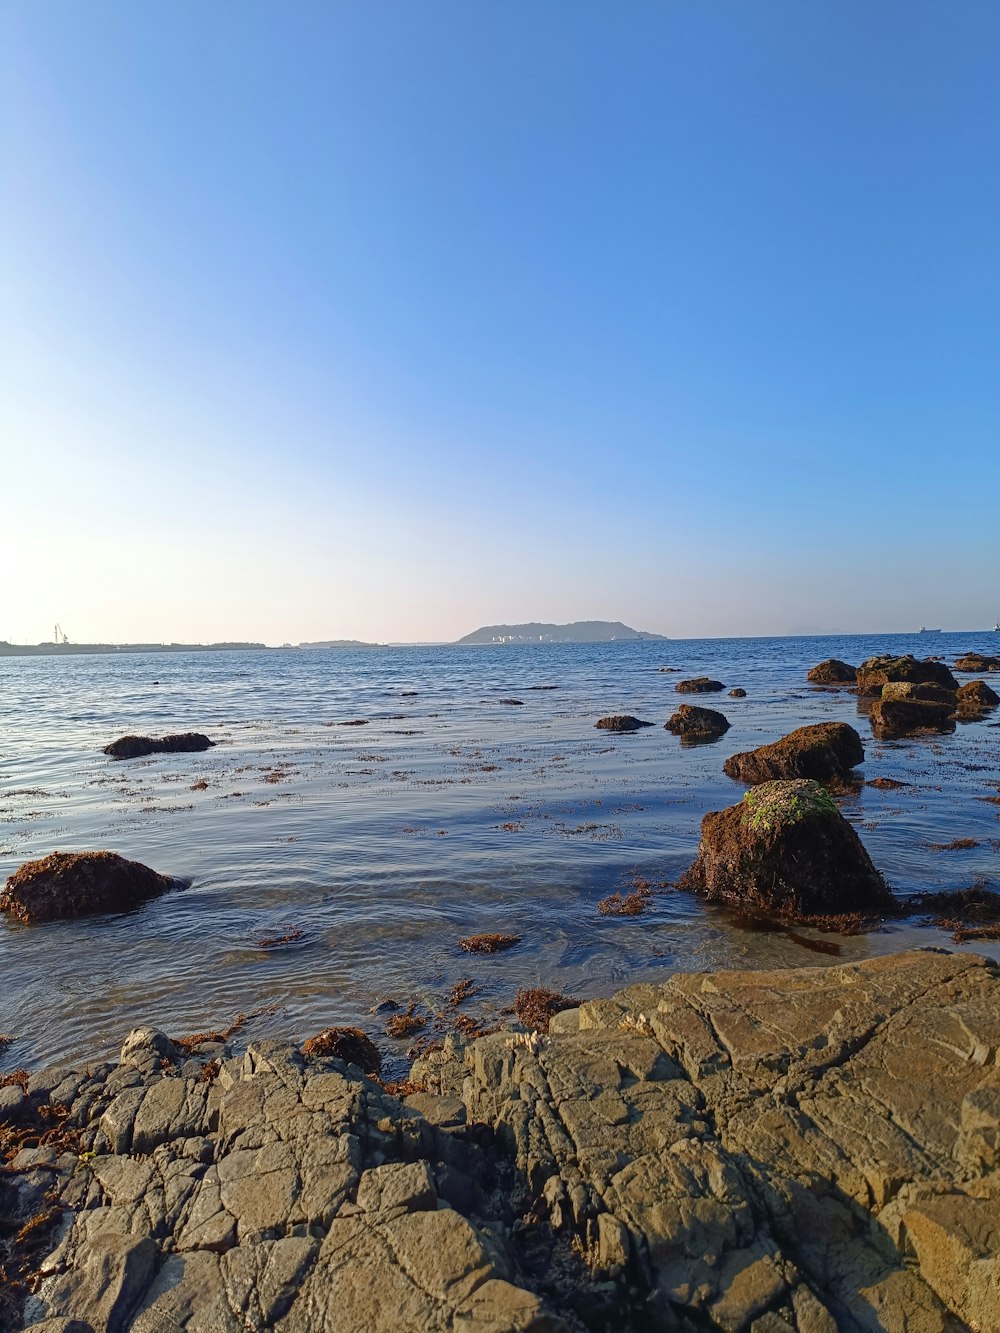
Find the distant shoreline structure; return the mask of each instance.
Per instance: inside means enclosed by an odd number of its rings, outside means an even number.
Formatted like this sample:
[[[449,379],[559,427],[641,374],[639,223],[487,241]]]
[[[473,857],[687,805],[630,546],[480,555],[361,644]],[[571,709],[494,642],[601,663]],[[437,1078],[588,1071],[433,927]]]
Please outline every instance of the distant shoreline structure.
[[[107,644],[95,643],[44,642],[34,645],[20,645],[0,640],[0,656],[62,656],[85,655],[116,655],[128,653],[195,652],[215,652],[261,650],[270,650],[266,644],[258,642],[223,642],[206,644],[162,643]]]

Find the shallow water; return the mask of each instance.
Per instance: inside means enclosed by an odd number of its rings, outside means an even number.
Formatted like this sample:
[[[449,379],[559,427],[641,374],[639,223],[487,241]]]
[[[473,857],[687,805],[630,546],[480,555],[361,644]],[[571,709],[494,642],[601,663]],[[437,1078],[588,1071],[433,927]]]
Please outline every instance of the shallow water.
[[[828,655],[856,662],[876,651],[955,654],[970,647],[996,652],[992,634],[646,642],[600,645],[259,652],[0,659],[0,877],[52,850],[112,849],[189,882],[129,915],[25,927],[0,921],[0,1029],[18,1037],[2,1062],[8,1067],[111,1053],[136,1022],[150,1022],[176,1035],[221,1026],[239,1012],[270,1007],[245,1032],[302,1037],[332,1023],[361,1023],[395,1056],[408,1046],[383,1037],[385,1014],[370,1013],[386,998],[439,1010],[456,980],[469,976],[478,990],[466,1009],[488,1021],[525,985],[545,984],[571,995],[592,995],[683,969],[824,964],[833,945],[845,961],[917,945],[954,945],[942,933],[907,922],[863,938],[749,931],[717,908],[665,888],[639,918],[602,918],[595,904],[639,874],[654,882],[673,881],[695,856],[701,815],[738,800],[744,788],[722,775],[723,759],[811,721],[844,720],[857,726],[866,744],[865,777],[895,777],[912,785],[891,792],[868,787],[842,805],[893,888],[901,894],[997,878],[1000,807],[980,798],[1000,794],[1000,716],[958,727],[954,736],[876,743],[853,693],[809,687],[804,672]],[[732,729],[716,744],[686,749],[661,725],[683,698],[665,664],[747,688],[748,698],[701,697],[728,715]],[[210,752],[115,762],[100,752],[118,734],[204,730],[220,743]],[[523,936],[515,950],[490,957],[470,956],[456,946],[459,936],[495,929]],[[631,712],[658,725],[628,736],[595,731],[594,721],[608,712]],[[975,849],[934,853],[927,844],[978,838]],[[260,947],[293,927],[303,935],[284,946]]]

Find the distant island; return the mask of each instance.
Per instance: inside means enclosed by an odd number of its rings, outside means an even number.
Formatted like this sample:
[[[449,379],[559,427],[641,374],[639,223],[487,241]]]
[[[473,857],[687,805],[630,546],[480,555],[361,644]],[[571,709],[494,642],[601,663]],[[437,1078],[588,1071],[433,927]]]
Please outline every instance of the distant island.
[[[377,648],[385,645],[350,639],[325,640],[324,641],[302,642],[297,645],[299,649],[322,649],[345,648]]]
[[[266,649],[266,644],[254,642],[222,642],[206,644],[162,643],[103,644],[97,643],[45,642],[34,645],[13,644],[7,641],[0,641],[0,656],[81,655],[177,652],[210,652]]]
[[[617,641],[667,641],[666,636],[633,629],[620,622],[584,621],[562,625],[541,623],[484,626],[458,640],[457,645],[552,643],[601,643]]]

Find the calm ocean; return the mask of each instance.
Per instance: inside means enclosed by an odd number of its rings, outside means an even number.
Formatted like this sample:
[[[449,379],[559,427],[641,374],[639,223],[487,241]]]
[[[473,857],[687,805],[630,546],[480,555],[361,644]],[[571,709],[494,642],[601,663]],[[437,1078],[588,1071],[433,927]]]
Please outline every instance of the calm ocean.
[[[634,918],[602,918],[595,905],[638,873],[653,881],[673,881],[695,856],[702,814],[738,800],[744,789],[721,773],[724,757],[820,719],[852,722],[866,741],[865,775],[895,777],[912,785],[892,792],[868,787],[842,804],[877,864],[900,895],[998,878],[999,807],[979,798],[1000,793],[1000,716],[959,727],[950,737],[875,743],[853,693],[810,688],[807,667],[832,655],[855,663],[879,650],[953,656],[968,647],[997,652],[995,634],[644,642],[601,645],[209,653],[0,659],[0,877],[53,850],[110,848],[189,882],[130,915],[25,927],[0,920],[0,1030],[17,1035],[4,1064],[29,1066],[116,1050],[129,1026],[148,1021],[176,1035],[224,1025],[239,1012],[271,1006],[245,1032],[303,1037],[331,1023],[361,1023],[398,1057],[408,1044],[383,1037],[385,1015],[371,1013],[386,998],[438,1010],[456,981],[469,976],[478,990],[468,1009],[486,1019],[509,1004],[518,988],[538,983],[581,997],[690,968],[762,967],[830,962],[815,946],[839,947],[844,961],[918,945],[950,945],[948,937],[910,922],[861,939],[750,931],[722,911],[670,889],[655,894],[650,912]],[[661,665],[746,688],[746,699],[703,698],[729,716],[732,730],[714,745],[685,749],[662,725],[683,697]],[[100,750],[120,734],[203,730],[220,743],[208,752],[115,763]],[[524,942],[506,954],[472,957],[456,947],[459,936],[486,931],[518,933]],[[657,726],[620,737],[593,729],[598,716],[632,712]],[[927,844],[977,838],[974,849],[934,853]],[[303,934],[286,945],[260,947],[293,928]]]

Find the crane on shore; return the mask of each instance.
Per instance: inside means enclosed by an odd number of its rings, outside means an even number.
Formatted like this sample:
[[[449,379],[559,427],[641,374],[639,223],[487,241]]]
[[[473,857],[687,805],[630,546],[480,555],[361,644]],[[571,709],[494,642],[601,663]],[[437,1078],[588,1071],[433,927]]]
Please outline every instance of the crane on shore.
[[[61,643],[66,645],[69,641],[68,638],[57,622],[54,627],[54,643],[57,645]]]

